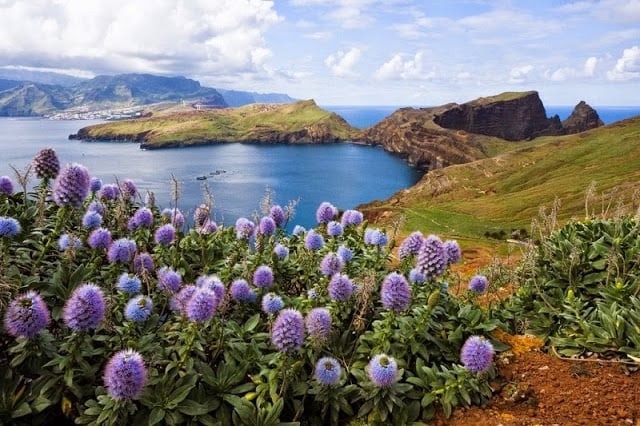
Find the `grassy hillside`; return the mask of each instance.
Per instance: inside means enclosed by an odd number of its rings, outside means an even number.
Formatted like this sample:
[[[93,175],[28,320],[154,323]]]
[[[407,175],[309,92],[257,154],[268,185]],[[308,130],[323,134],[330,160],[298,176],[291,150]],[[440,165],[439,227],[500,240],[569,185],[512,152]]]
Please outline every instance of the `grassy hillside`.
[[[575,135],[541,138],[523,145],[516,145],[519,149],[499,154],[495,157],[433,171],[429,173],[414,187],[397,193],[387,201],[374,203],[365,208],[374,216],[390,218],[401,214],[407,217],[405,229],[418,229],[469,238],[483,237],[486,232],[524,228],[528,229],[532,219],[537,217],[541,206],[551,207],[557,197],[561,203],[559,219],[585,216],[585,199],[588,188],[595,183],[596,193],[591,197],[590,208],[591,213],[600,213],[608,208],[611,213],[622,202],[628,211],[637,208],[640,194],[640,116],[605,127]],[[504,147],[496,147],[500,152]]]
[[[107,123],[88,127],[81,129],[78,136],[85,139],[123,139],[140,141],[151,147],[160,147],[173,144],[190,145],[209,142],[261,141],[268,142],[302,142],[338,140],[348,140],[355,130],[336,114],[320,109],[313,100],[281,105],[255,104],[233,109],[228,109],[161,114],[145,119]]]

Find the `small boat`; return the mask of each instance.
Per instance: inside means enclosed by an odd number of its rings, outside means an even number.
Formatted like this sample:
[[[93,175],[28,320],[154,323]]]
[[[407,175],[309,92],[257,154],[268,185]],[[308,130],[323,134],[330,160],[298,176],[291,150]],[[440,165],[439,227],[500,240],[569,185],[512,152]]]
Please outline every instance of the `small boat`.
[[[196,179],[199,180],[206,180],[207,178],[207,176],[203,176],[205,175],[201,176],[197,176]]]

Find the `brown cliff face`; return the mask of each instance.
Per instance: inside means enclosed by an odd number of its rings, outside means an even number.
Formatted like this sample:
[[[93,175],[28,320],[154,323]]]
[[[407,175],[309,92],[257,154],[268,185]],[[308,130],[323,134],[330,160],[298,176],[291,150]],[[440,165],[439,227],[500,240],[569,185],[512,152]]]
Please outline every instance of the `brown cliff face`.
[[[566,134],[570,134],[577,133],[603,126],[604,124],[595,110],[583,101],[580,101],[576,106],[570,116],[562,122],[562,124]]]

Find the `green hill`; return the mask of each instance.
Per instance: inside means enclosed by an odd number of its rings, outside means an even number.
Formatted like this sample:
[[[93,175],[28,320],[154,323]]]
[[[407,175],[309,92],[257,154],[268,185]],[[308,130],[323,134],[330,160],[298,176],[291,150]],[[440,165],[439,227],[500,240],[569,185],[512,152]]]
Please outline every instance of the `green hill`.
[[[508,235],[512,229],[528,228],[534,218],[538,217],[542,205],[549,211],[557,197],[560,203],[558,219],[586,216],[585,205],[588,189],[595,183],[595,193],[590,196],[589,214],[606,212],[611,214],[620,207],[632,212],[638,208],[640,189],[640,116],[623,121],[576,135],[539,138],[528,143],[512,145],[514,149],[491,158],[431,171],[424,176],[414,187],[399,192],[386,201],[372,203],[363,207],[370,217],[388,221],[399,215],[406,216],[405,229],[418,229],[461,237],[482,238],[488,232],[495,233],[503,230]]]

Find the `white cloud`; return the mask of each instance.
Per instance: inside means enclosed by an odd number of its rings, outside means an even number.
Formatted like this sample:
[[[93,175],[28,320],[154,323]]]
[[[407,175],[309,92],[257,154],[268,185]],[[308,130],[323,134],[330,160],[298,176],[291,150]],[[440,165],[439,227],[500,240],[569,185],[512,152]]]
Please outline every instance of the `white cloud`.
[[[399,53],[394,55],[389,61],[381,65],[374,73],[374,77],[379,80],[401,79],[405,80],[416,79],[430,79],[436,75],[432,72],[426,72],[423,65],[424,56],[423,52],[417,52],[414,57],[405,61],[402,54]]]
[[[525,65],[523,66],[515,67],[511,69],[509,76],[509,83],[519,84],[526,82],[529,74],[534,68],[532,65]]]
[[[640,46],[634,46],[628,49],[624,49],[623,54],[617,61],[613,69],[607,72],[607,78],[610,80],[628,80],[640,78]]]
[[[580,16],[590,16],[603,21],[621,23],[628,23],[632,24],[637,23],[640,19],[640,0],[598,0],[596,1],[579,1],[566,4],[557,8],[556,10],[569,15]]]
[[[318,40],[326,40],[330,38],[331,38],[332,34],[330,32],[326,31],[320,31],[316,32],[310,33],[304,35],[305,38],[308,38]]]
[[[585,61],[584,68],[584,72],[585,76],[589,77],[593,77],[594,76],[596,67],[598,63],[598,58],[594,57],[590,57]]]
[[[129,71],[175,74],[229,75],[235,73],[260,73],[271,54],[263,38],[263,32],[281,20],[272,1],[252,0],[217,0],[180,2],[173,0],[162,0],[151,2],[144,0],[68,0],[64,1],[50,0],[5,0],[0,3],[0,65],[10,64],[37,67],[45,63],[47,67],[62,69],[69,68],[92,70],[101,73]]]
[[[552,72],[548,69],[545,73],[545,77],[549,80],[559,82],[568,80],[574,78],[578,75],[577,71],[571,67],[563,67],[556,70]]]
[[[341,50],[334,54],[329,55],[325,60],[326,65],[335,76],[342,77],[356,76],[357,74],[354,70],[362,55],[362,53],[360,49],[353,47],[349,51],[345,52]]]

